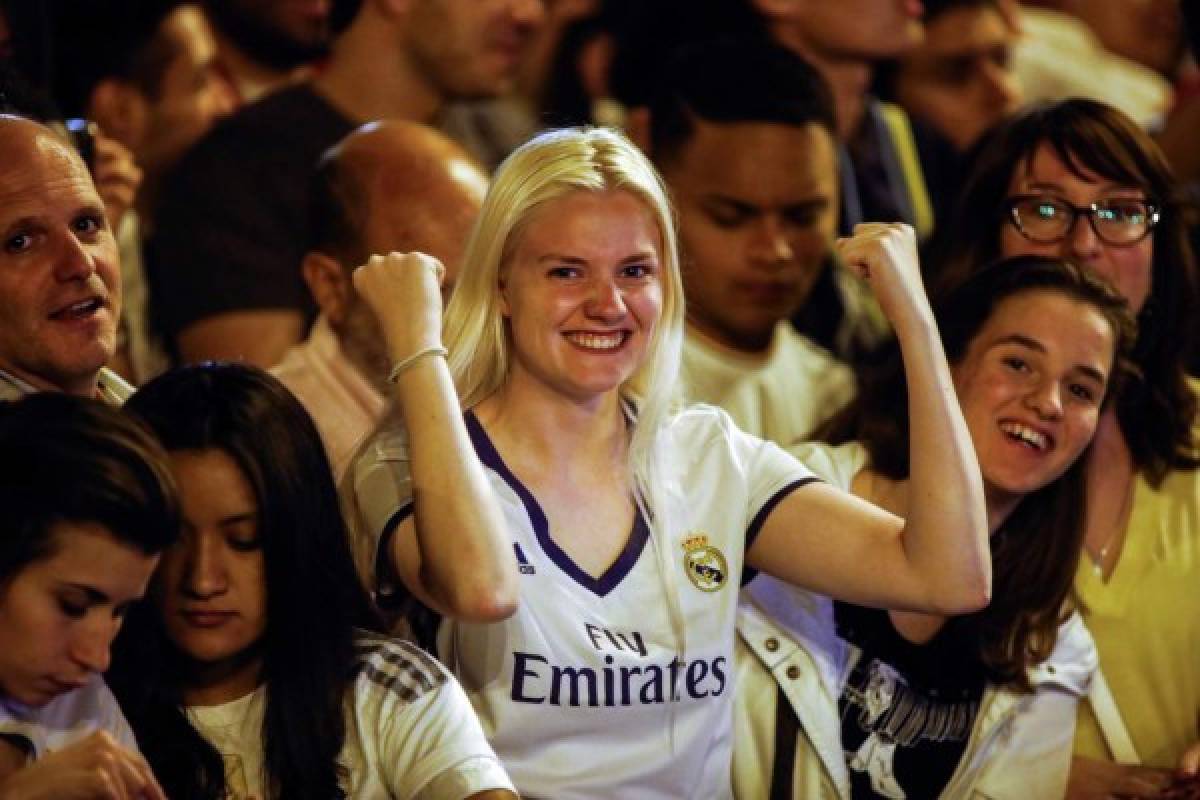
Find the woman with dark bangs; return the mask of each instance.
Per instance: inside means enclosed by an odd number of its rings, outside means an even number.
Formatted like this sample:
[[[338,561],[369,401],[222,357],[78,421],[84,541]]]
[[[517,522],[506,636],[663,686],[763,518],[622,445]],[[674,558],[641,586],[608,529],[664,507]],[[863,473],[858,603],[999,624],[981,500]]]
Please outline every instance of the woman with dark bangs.
[[[957,394],[983,474],[993,563],[993,598],[987,609],[961,617],[868,609],[758,578],[745,589],[739,619],[739,734],[735,752],[736,794],[744,798],[765,796],[760,783],[771,780],[771,797],[904,798],[1060,798],[1066,786],[1076,708],[1096,665],[1095,647],[1069,600],[1083,529],[1083,461],[1102,411],[1128,366],[1123,359],[1135,336],[1132,314],[1113,288],[1067,261],[1040,257],[1017,257],[975,273],[936,302],[935,309]],[[822,432],[827,444],[802,445],[794,452],[821,477],[903,517],[927,499],[911,489],[907,394],[899,358],[895,357]],[[783,746],[780,730],[795,738],[795,748]]]
[[[110,646],[128,610],[143,594],[161,554],[177,538],[179,515],[176,489],[163,450],[150,433],[120,411],[97,400],[44,391],[0,406],[0,506],[5,510],[0,532],[0,796],[3,800],[133,798],[140,800],[163,800],[164,796],[101,674],[109,665]]]
[[[1102,416],[1087,467],[1084,553],[1074,582],[1086,624],[1097,642],[1103,677],[1080,712],[1070,796],[1151,796],[1180,776],[1195,776],[1200,762],[1200,494],[1196,424],[1197,390],[1184,371],[1193,342],[1197,296],[1196,269],[1187,234],[1187,214],[1167,162],[1154,142],[1122,113],[1095,101],[1072,99],[1028,110],[990,132],[974,149],[962,194],[939,249],[942,274],[948,281],[1000,256],[1039,254],[1068,258],[1112,281],[1138,315],[1139,334],[1132,356],[1140,376]]]
[[[375,615],[353,565],[327,458],[311,418],[278,381],[260,370],[233,364],[206,364],[169,372],[142,387],[125,405],[162,439],[180,490],[183,520],[181,543],[166,552],[153,580],[152,599],[133,613],[117,644],[110,680],[147,757],[171,800],[245,800],[512,797],[510,782],[492,752],[461,688],[443,667],[418,648],[374,633]]]

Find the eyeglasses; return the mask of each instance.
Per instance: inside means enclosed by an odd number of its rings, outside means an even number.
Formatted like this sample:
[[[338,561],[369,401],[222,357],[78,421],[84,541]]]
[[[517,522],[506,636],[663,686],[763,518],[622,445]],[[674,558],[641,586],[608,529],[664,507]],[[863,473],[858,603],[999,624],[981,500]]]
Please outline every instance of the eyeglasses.
[[[1106,244],[1118,247],[1131,246],[1145,238],[1160,220],[1160,211],[1157,206],[1146,201],[1131,199],[1114,199],[1104,200],[1085,206],[1075,206],[1058,197],[1043,195],[1018,195],[1008,199],[1007,204],[1010,221],[1025,238],[1037,244],[1053,244],[1063,241],[1073,230],[1080,216],[1086,216],[1097,237]]]

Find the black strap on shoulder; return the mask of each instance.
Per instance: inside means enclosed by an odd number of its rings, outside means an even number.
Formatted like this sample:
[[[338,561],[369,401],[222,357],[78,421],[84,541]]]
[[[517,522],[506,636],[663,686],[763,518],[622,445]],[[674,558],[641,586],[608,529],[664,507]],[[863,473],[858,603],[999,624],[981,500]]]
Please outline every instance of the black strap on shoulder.
[[[770,800],[790,800],[793,796],[793,777],[794,773],[797,737],[799,733],[799,721],[783,688],[778,686],[776,702],[774,759],[772,766],[770,795]]]

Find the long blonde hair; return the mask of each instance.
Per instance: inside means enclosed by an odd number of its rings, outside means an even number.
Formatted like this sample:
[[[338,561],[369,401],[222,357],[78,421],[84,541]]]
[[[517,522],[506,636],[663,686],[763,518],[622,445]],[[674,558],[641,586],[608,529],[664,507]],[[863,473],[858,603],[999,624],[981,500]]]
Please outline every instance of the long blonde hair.
[[[684,309],[673,215],[662,180],[641,151],[619,132],[602,128],[575,128],[544,132],[515,151],[498,168],[466,248],[456,288],[446,312],[444,330],[450,370],[463,407],[472,408],[502,387],[511,368],[510,339],[500,307],[499,283],[530,216],[543,205],[573,192],[622,190],[634,195],[654,214],[659,230],[663,300],[661,315],[650,342],[645,360],[619,389],[622,400],[634,410],[635,422],[629,448],[629,467],[637,489],[648,499],[653,498],[652,483],[655,437],[674,407],[683,331]]]

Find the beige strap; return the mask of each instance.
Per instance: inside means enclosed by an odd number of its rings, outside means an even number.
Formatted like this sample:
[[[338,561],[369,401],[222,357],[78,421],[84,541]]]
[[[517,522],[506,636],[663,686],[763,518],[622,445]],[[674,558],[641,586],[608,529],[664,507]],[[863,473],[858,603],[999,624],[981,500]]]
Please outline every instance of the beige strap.
[[[1141,761],[1131,739],[1101,668],[1097,667],[1093,676],[1088,699],[1098,722],[1107,745],[1116,763],[1124,765],[1140,765]]]

